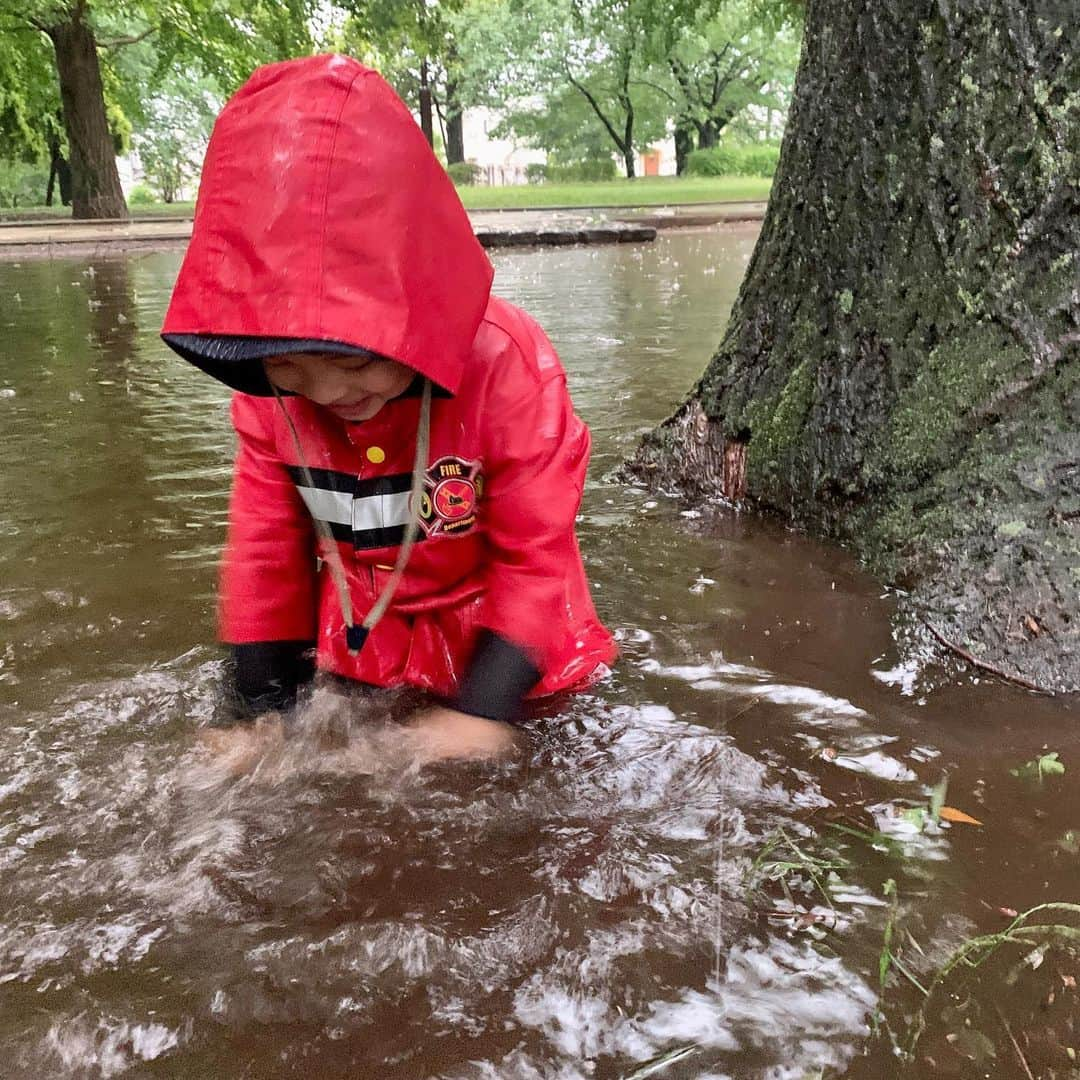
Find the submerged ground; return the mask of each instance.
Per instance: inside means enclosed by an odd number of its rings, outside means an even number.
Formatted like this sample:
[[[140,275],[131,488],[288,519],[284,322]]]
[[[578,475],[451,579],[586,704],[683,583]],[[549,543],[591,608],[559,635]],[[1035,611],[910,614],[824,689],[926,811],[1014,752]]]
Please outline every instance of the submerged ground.
[[[1075,897],[1080,855],[1080,743],[1070,706],[999,685],[967,682],[926,693],[913,671],[898,667],[888,628],[892,599],[845,556],[763,522],[654,497],[603,478],[678,401],[710,356],[754,241],[752,228],[661,235],[654,245],[497,256],[497,290],[538,316],[564,357],[579,410],[594,429],[594,465],[579,528],[600,611],[622,640],[623,661],[596,691],[552,708],[521,764],[417,773],[395,759],[391,704],[315,697],[293,741],[240,781],[200,755],[193,735],[210,713],[221,671],[213,637],[214,565],[222,534],[231,445],[223,391],[166,355],[156,335],[179,255],[0,265],[0,418],[6,438],[0,492],[0,1038],[6,1076],[169,1076],[590,1077],[771,1078],[901,1076],[897,1054],[923,1025],[911,1076],[1024,1076],[1072,1076],[1079,965],[1053,942],[1006,946],[981,968],[979,982],[931,984],[952,949],[968,937],[1005,930],[1010,911]],[[947,801],[983,824],[934,822],[931,789],[948,775]],[[1067,771],[1012,775],[1052,751]],[[904,970],[881,959],[887,929]],[[1066,909],[1043,921],[1078,924]]]

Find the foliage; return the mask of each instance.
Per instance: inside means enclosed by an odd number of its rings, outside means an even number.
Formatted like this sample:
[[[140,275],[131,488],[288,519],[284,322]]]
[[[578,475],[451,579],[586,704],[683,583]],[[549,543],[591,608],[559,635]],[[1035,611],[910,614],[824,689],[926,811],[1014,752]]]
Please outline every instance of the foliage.
[[[693,151],[689,156],[687,170],[690,175],[703,176],[748,176],[773,177],[778,163],[780,148],[774,144],[760,144],[755,146],[731,146],[723,145]]]
[[[340,0],[341,8],[349,13],[335,45],[343,50],[359,57],[379,70],[404,100],[422,113],[425,107],[424,95],[429,94],[432,105],[439,118],[443,142],[447,142],[445,128],[450,114],[459,111],[461,105],[458,50],[454,17],[462,8],[464,0]]]
[[[1022,779],[1034,781],[1041,784],[1045,777],[1053,775],[1062,775],[1065,771],[1065,765],[1060,761],[1058,752],[1047,752],[1017,768],[1010,770],[1011,775]]]
[[[531,163],[526,166],[526,176],[528,184],[536,184],[544,182],[547,178],[548,174],[548,166],[543,163]]]
[[[535,145],[553,141],[544,132],[544,114],[554,117],[557,124],[566,124],[560,107],[577,97],[580,113],[589,117],[587,122],[623,159],[631,175],[636,148],[664,134],[666,114],[656,101],[656,90],[641,79],[648,64],[648,21],[660,17],[654,0],[519,0],[504,4],[473,0],[455,22],[464,84],[474,99],[518,113],[512,129]],[[683,2],[667,5],[672,18],[685,6]]]
[[[667,27],[661,32],[663,43],[652,78],[669,99],[676,122],[696,132],[700,149],[715,145],[721,133],[736,119],[741,119],[744,135],[770,126],[773,111],[786,112],[791,95],[798,58],[799,36],[797,25],[779,18],[763,21],[759,7],[751,0],[729,0],[718,12],[703,8],[692,22],[673,35]]]
[[[83,23],[97,42],[104,100],[94,107],[104,108],[117,153],[126,151],[134,142],[157,143],[150,151],[163,190],[174,186],[181,145],[190,148],[198,139],[201,114],[183,115],[174,148],[161,146],[160,107],[154,103],[163,85],[181,76],[212,79],[221,98],[229,94],[259,64],[310,53],[319,46],[312,33],[321,7],[315,0],[126,0],[121,4],[107,4],[102,0],[0,0],[0,158],[37,161],[66,151],[66,138],[58,88],[55,50],[48,34],[53,27]]]
[[[159,202],[158,196],[150,186],[145,183],[140,183],[135,186],[129,194],[127,200],[130,206],[143,206],[154,205]]]
[[[610,156],[606,156],[589,160],[576,161],[563,164],[557,161],[549,162],[546,173],[546,179],[554,183],[599,182],[615,180],[617,173],[616,164]]]
[[[480,176],[480,166],[472,162],[461,162],[448,165],[447,171],[451,179],[456,186],[471,186],[477,184]]]
[[[60,101],[58,88],[52,69],[53,60],[51,47],[43,35],[31,27],[14,24],[0,32],[0,160],[34,162],[46,156],[49,138],[58,136],[62,129],[59,117]]]
[[[134,141],[147,181],[166,204],[174,202],[184,187],[197,177],[214,118],[221,104],[209,79],[197,79],[195,72],[180,72],[168,78],[161,91],[146,103],[145,119]]]
[[[695,133],[700,145],[713,145],[722,129],[738,117],[746,133],[757,127],[769,128],[776,112],[787,108],[797,60],[799,27],[784,4],[757,0],[521,0],[469,0],[453,19],[463,82],[471,98],[505,112],[504,130],[533,145],[578,159],[598,157],[596,142],[621,156],[628,166],[635,151],[661,138],[676,124]]]
[[[5,162],[0,159],[0,207],[15,208],[40,205],[44,200],[48,172],[39,165],[20,162]]]
[[[585,98],[572,86],[567,85],[553,90],[548,96],[513,102],[501,110],[504,117],[493,131],[496,137],[511,139],[544,151],[564,164],[610,157],[614,148],[610,137],[600,124]],[[639,110],[635,119],[643,138],[658,138],[663,136],[665,119],[662,108]]]

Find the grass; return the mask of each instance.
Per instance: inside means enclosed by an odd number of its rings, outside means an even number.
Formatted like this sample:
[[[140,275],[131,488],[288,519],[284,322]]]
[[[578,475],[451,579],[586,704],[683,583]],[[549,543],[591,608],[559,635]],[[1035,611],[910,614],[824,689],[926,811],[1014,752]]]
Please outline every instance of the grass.
[[[734,177],[651,177],[628,181],[624,179],[603,182],[529,185],[498,187],[475,186],[458,188],[463,204],[470,210],[507,210],[603,206],[638,207],[767,200],[771,186],[770,178]],[[70,208],[55,207],[0,208],[0,222],[28,219],[70,218]],[[131,207],[132,216],[139,219],[155,218],[190,217],[194,210],[194,202]]]
[[[602,206],[636,207],[735,201],[765,201],[769,194],[772,179],[748,177],[651,177],[628,181],[624,179],[602,182],[489,187],[480,186],[459,188],[459,193],[466,208],[471,210],[494,209],[522,209],[567,206],[579,207]]]

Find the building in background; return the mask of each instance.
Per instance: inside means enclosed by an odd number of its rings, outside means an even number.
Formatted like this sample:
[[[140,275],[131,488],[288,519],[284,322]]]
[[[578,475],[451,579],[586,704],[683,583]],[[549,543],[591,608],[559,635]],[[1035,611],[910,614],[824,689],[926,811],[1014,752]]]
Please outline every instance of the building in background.
[[[512,139],[496,137],[493,133],[502,119],[498,112],[484,108],[471,108],[464,111],[463,122],[466,159],[480,168],[478,182],[485,185],[499,186],[524,184],[528,182],[527,166],[547,164],[547,155],[545,151],[524,146]],[[636,155],[637,176],[674,176],[676,172],[675,146],[673,138],[668,138],[652,146],[643,148]],[[622,173],[622,159],[613,152],[612,156]]]
[[[502,119],[497,112],[486,108],[471,108],[464,111],[463,128],[466,159],[480,167],[479,183],[496,186],[524,184],[528,182],[527,169],[528,165],[545,164],[547,159],[546,151],[522,146],[513,140],[495,137],[492,133]]]

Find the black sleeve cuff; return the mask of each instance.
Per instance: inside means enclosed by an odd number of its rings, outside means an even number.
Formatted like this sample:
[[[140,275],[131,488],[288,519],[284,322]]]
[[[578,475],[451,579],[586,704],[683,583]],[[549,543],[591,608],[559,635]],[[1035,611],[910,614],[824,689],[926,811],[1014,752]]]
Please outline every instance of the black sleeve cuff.
[[[315,668],[312,656],[314,641],[272,641],[232,645],[231,684],[226,702],[226,714],[219,722],[226,724],[251,720],[264,712],[289,709],[295,702],[298,687],[312,679]]]
[[[539,680],[542,674],[524,650],[493,631],[485,629],[480,631],[474,653],[456,699],[450,704],[461,712],[489,719],[516,724],[522,717],[522,704],[525,697]]]

